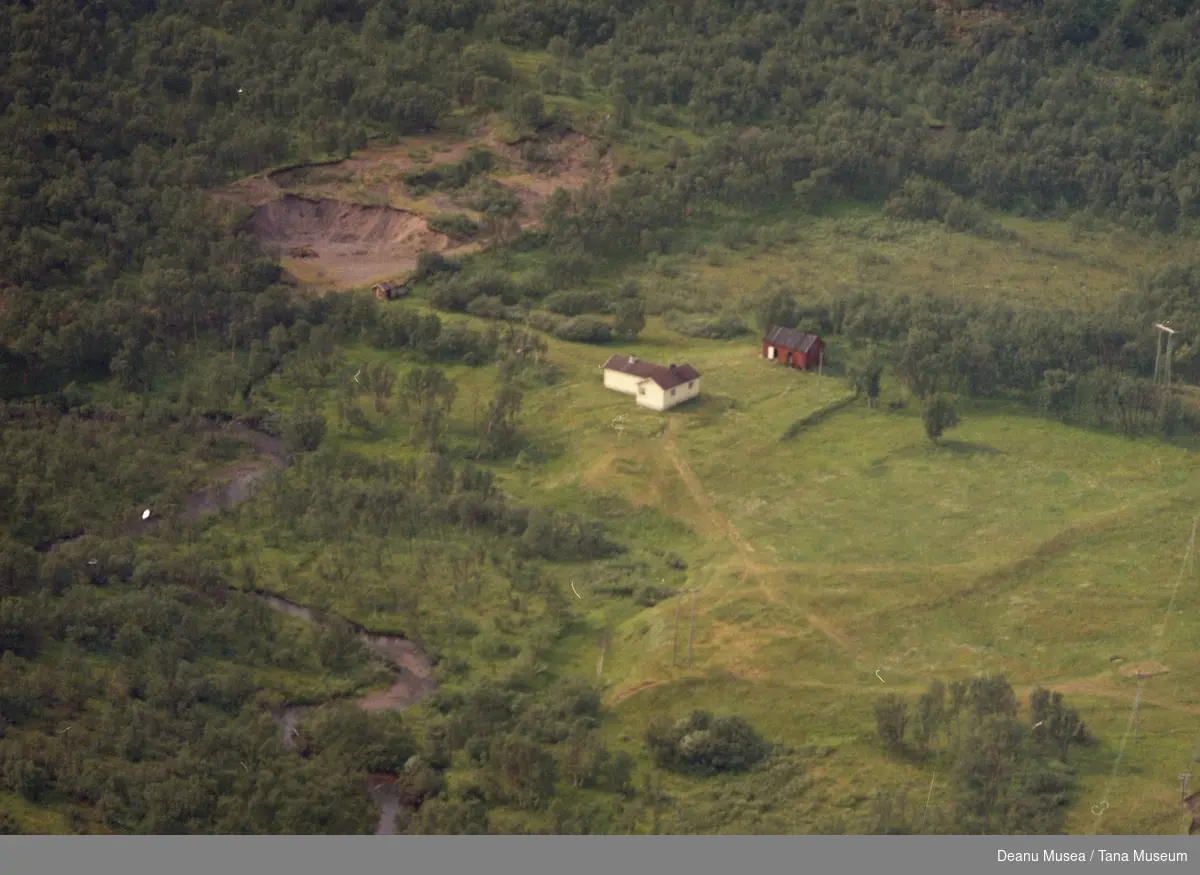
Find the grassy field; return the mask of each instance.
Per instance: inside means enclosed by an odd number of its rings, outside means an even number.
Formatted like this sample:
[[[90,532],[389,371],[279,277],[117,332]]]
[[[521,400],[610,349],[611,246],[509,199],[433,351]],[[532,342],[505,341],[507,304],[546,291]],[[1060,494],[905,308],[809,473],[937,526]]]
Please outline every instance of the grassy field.
[[[780,438],[791,422],[847,394],[841,378],[793,371],[761,360],[754,336],[726,342],[683,339],[652,318],[641,339],[620,349],[654,361],[691,362],[703,375],[701,398],[663,415],[640,409],[631,398],[603,389],[600,365],[616,349],[550,342],[550,357],[563,371],[559,383],[527,394],[523,431],[528,447],[515,461],[493,466],[513,499],[584,512],[604,522],[642,558],[675,553],[687,560],[686,573],[650,562],[634,574],[695,590],[694,630],[688,645],[692,597],[676,596],[649,608],[591,591],[611,570],[589,564],[551,568],[576,612],[575,631],[554,651],[553,673],[599,678],[614,709],[608,741],[645,759],[640,737],[651,717],[702,708],[745,715],[769,738],[794,748],[763,791],[752,777],[694,780],[668,776],[665,787],[681,803],[664,816],[664,829],[797,832],[864,829],[876,789],[895,787],[925,798],[931,770],[883,756],[874,737],[873,702],[888,691],[914,698],[931,682],[1003,672],[1025,701],[1035,684],[1063,691],[1101,742],[1073,755],[1085,793],[1073,805],[1072,832],[1096,829],[1090,808],[1104,797],[1133,701],[1136,669],[1160,672],[1145,683],[1137,742],[1128,745],[1100,832],[1174,833],[1179,827],[1178,774],[1188,766],[1200,714],[1198,597],[1193,576],[1186,576],[1167,615],[1194,515],[1200,465],[1186,447],[1059,425],[1002,402],[966,404],[960,426],[936,449],[925,438],[917,409],[889,409],[893,385],[877,410],[855,404],[785,442]],[[462,443],[471,429],[473,397],[489,398],[491,370],[449,369],[461,386],[451,425]],[[340,431],[332,439],[367,453],[404,456],[402,420],[366,439]],[[355,348],[346,364],[355,367],[382,354]],[[738,813],[718,817],[718,804]]]
[[[951,443],[937,450],[927,446],[916,414],[851,409],[786,445],[776,438],[791,413],[771,397],[706,422],[700,410],[673,413],[666,438],[603,454],[585,449],[563,466],[588,487],[654,503],[691,524],[704,542],[684,554],[694,563],[691,585],[697,587],[693,669],[672,668],[673,603],[665,603],[618,627],[604,669],[623,725],[642,723],[653,713],[701,706],[744,713],[778,739],[794,745],[845,744],[839,767],[866,780],[882,765],[871,736],[871,699],[881,692],[918,691],[934,678],[947,680],[1001,671],[1025,694],[1035,684],[1062,690],[1083,709],[1105,744],[1085,755],[1089,791],[1109,767],[1135,688],[1122,668],[1151,656],[1172,671],[1150,682],[1143,697],[1151,707],[1118,789],[1131,797],[1105,823],[1114,831],[1176,831],[1176,774],[1188,761],[1200,699],[1192,682],[1200,637],[1194,581],[1186,580],[1163,638],[1155,636],[1172,593],[1193,512],[1197,465],[1185,450],[1066,428],[1001,408],[969,408]],[[795,405],[820,403],[829,388],[810,376],[785,374],[797,384]],[[600,475],[610,455],[639,470],[640,478]],[[732,365],[705,385],[718,398],[742,370]],[[758,383],[745,366],[743,391]],[[744,364],[768,368],[751,351]]]
[[[770,280],[785,283],[801,297],[827,294],[841,287],[886,289],[889,293],[914,295],[933,292],[980,302],[999,300],[1016,305],[1050,306],[1086,310],[1108,304],[1143,274],[1191,256],[1185,243],[1175,238],[1149,238],[1118,229],[1086,228],[1075,222],[1025,220],[1007,216],[995,217],[1018,238],[994,241],[947,230],[941,223],[902,221],[883,217],[875,207],[847,204],[820,218],[783,210],[752,218],[736,212],[722,213],[687,232],[675,252],[654,258],[648,271],[643,263],[605,276],[598,284],[615,286],[634,275],[646,286],[649,301],[663,308],[680,307],[710,310],[740,305]]]

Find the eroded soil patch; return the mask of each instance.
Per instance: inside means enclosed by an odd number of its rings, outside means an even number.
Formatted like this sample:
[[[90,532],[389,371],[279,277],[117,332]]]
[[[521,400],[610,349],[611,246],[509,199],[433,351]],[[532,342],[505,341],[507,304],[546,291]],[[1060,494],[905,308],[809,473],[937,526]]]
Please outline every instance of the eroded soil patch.
[[[468,141],[440,135],[407,138],[396,145],[371,147],[343,160],[295,166],[240,181],[213,193],[218,199],[255,209],[247,228],[267,244],[278,248],[278,259],[296,281],[322,289],[347,289],[400,278],[414,268],[422,249],[462,256],[488,244],[487,230],[462,246],[429,229],[425,216],[459,213],[480,221],[473,185],[460,190],[412,190],[405,182],[406,175],[461,161],[473,145],[488,149],[501,158],[492,172],[480,175],[514,194],[521,206],[516,218],[523,229],[539,225],[540,204],[559,187],[574,192],[591,184],[606,185],[615,177],[611,160],[598,155],[586,135],[570,131],[560,137],[506,144],[489,131]]]
[[[421,250],[442,251],[450,247],[450,238],[431,230],[423,216],[385,206],[373,206],[286,195],[257,208],[246,227],[267,245],[279,248],[282,258],[304,258],[314,272],[333,283],[350,286],[363,285],[415,269]]]

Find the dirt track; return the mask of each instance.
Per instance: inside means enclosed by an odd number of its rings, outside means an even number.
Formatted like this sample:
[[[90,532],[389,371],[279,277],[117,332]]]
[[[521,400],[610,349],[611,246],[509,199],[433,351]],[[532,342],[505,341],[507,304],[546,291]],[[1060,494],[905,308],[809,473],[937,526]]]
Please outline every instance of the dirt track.
[[[750,557],[758,551],[744,540],[731,521],[718,511],[699,478],[684,458],[674,440],[676,419],[669,421],[664,443],[665,455],[686,487],[705,533],[714,537],[724,537],[736,551],[735,567],[741,565],[743,581],[758,578],[764,599],[780,610],[799,626],[805,624],[828,640],[857,664],[871,657],[857,648],[851,638],[823,617],[811,612],[801,612],[779,599],[766,583],[765,576],[772,571],[810,569],[824,566],[774,562],[759,563]],[[1129,686],[1118,681],[1139,677],[1149,679],[1168,673],[1169,667],[1153,661],[1143,661],[1085,677],[1041,680],[1039,685],[1064,693],[1075,693],[1118,702],[1131,701],[1132,693]],[[645,678],[624,688],[611,691],[608,697],[609,706],[615,707],[633,697],[666,684],[670,680]],[[1200,707],[1179,702],[1156,694],[1150,686],[1141,698],[1142,704],[1176,712],[1199,715]],[[792,679],[787,684],[798,689],[807,688],[838,689],[861,691],[865,681],[858,680],[842,684]],[[919,696],[928,687],[918,685],[886,685],[878,691]],[[947,572],[960,570],[965,566],[915,566],[931,572]],[[892,566],[860,566],[855,568],[857,573],[891,570]],[[1013,688],[1021,699],[1027,698],[1035,686],[1027,684]],[[874,690],[874,684],[866,680],[867,687]],[[1063,539],[1061,535],[1053,541],[1056,545]],[[702,611],[716,606],[710,602]]]

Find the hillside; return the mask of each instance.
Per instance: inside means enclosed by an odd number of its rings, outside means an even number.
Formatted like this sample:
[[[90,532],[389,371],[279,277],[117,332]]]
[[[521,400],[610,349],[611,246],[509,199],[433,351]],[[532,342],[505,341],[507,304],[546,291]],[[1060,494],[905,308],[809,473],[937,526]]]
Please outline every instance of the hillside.
[[[1179,2],[622,2],[90,3],[10,1],[0,19],[0,234],[0,832],[80,833],[1174,833],[1186,828],[1177,777],[1196,761],[1197,592],[1193,564],[1199,385],[1200,13]],[[603,387],[600,368],[614,352],[698,369],[700,397],[661,413]],[[829,346],[818,373],[763,359],[760,333],[772,324],[820,334]],[[1154,323],[1175,329],[1168,387]],[[376,301],[370,287],[389,280],[403,299]]]

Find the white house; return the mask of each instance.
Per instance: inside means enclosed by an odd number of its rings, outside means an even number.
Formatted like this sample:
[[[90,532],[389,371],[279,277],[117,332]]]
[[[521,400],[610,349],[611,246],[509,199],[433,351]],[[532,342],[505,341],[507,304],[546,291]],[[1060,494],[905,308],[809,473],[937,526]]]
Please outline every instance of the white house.
[[[634,395],[638,405],[657,411],[663,411],[698,395],[701,375],[688,364],[663,366],[639,360],[632,356],[613,355],[603,367],[605,387],[624,394]]]

